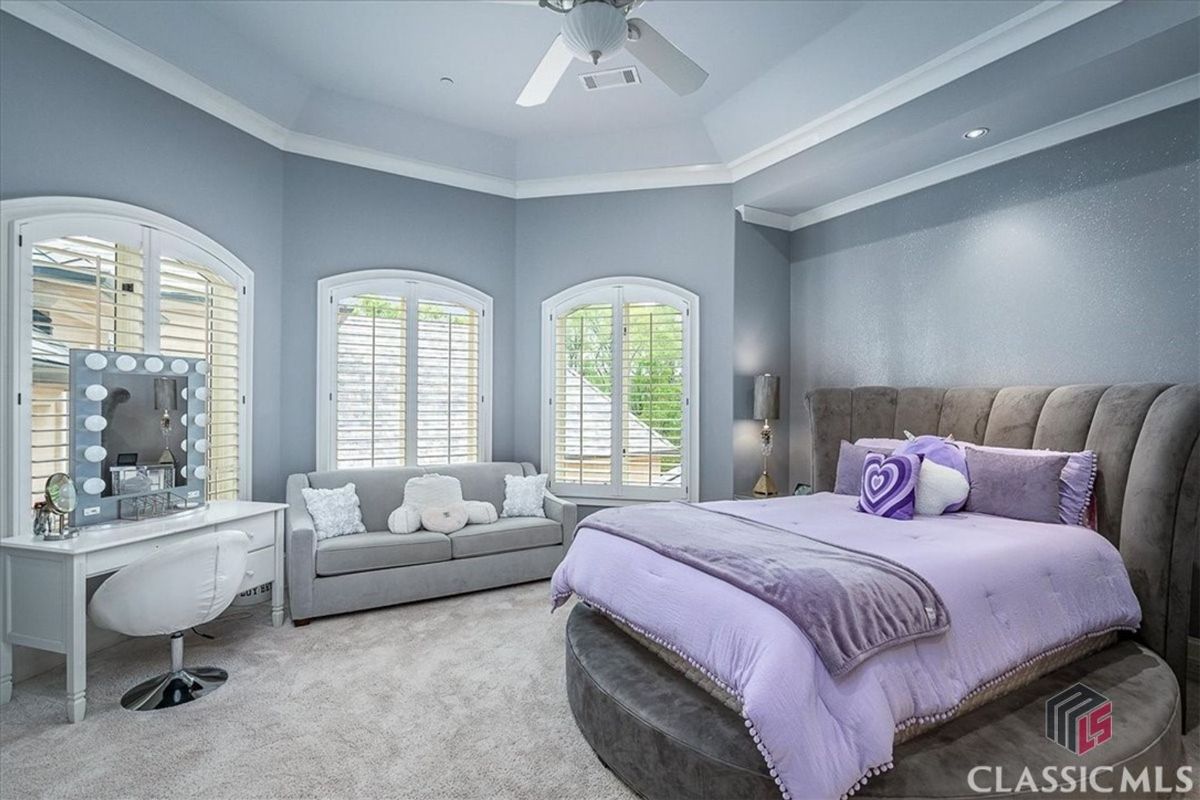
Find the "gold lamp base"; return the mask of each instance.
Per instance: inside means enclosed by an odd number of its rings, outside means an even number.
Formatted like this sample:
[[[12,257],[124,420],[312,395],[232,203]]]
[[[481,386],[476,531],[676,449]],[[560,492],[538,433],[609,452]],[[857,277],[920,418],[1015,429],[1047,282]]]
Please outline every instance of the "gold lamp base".
[[[777,488],[775,483],[765,469],[753,488],[753,495],[757,497],[775,497],[778,493]]]

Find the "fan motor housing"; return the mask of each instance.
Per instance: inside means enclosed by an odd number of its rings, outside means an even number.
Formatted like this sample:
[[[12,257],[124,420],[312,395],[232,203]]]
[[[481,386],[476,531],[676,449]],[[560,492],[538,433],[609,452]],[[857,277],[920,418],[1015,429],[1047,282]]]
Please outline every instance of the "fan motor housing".
[[[629,33],[624,12],[604,0],[588,0],[573,7],[565,16],[562,26],[563,42],[577,58],[596,64],[611,57],[622,49]]]

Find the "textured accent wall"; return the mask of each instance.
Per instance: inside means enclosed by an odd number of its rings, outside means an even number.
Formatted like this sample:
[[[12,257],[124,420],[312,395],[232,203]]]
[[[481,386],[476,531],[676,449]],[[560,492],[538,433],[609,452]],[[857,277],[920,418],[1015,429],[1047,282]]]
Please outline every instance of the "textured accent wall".
[[[1200,192],[1197,185],[1200,114],[1193,102],[792,233],[792,397],[791,460],[794,480],[808,476],[810,438],[803,394],[815,386],[1007,384],[1200,380]]]

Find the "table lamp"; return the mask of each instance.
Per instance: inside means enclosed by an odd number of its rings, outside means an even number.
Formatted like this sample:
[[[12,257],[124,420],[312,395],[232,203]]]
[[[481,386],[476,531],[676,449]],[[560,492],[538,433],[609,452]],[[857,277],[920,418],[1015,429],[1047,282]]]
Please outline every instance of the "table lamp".
[[[773,434],[769,422],[779,418],[780,377],[767,373],[755,377],[754,387],[753,418],[764,422],[760,435],[763,460],[763,467],[761,475],[753,488],[753,494],[757,497],[772,497],[777,495],[777,486],[768,473],[768,460],[773,448]]]

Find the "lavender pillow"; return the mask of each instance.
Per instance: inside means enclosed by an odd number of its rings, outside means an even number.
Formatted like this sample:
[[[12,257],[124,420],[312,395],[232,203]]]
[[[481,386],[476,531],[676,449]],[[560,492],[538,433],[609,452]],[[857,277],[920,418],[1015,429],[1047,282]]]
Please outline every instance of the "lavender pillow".
[[[917,482],[921,460],[919,456],[910,454],[888,455],[868,453],[864,460],[859,499],[857,510],[874,515],[899,520],[912,520],[914,512]]]
[[[970,488],[965,510],[1016,519],[1053,523],[1060,522],[1060,504],[1059,487],[1060,477],[1068,462],[1068,455],[1047,453],[1030,454],[999,451],[995,449],[967,446],[966,451]]]
[[[846,495],[860,495],[861,481],[865,457],[872,452],[880,453],[886,455],[891,453],[892,447],[865,446],[860,442],[853,444],[843,440],[840,445],[834,493]]]
[[[1028,458],[1036,458],[1050,456],[1067,456],[1068,460],[1060,476],[1059,491],[1059,522],[1066,524],[1088,526],[1090,522],[1098,463],[1095,452],[1090,450],[1071,452],[971,445],[976,449],[1008,454]]]

